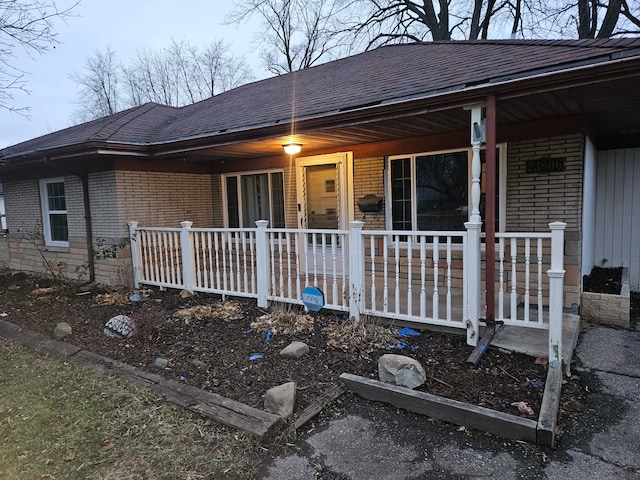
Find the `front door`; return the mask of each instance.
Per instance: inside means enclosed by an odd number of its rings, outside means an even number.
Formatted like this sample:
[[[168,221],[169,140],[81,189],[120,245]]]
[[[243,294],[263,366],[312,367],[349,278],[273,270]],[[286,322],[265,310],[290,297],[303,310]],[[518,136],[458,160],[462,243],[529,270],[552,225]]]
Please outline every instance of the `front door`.
[[[296,158],[297,197],[298,227],[304,229],[334,230],[348,229],[348,222],[353,219],[353,196],[351,186],[352,157],[350,153],[340,153],[311,157]],[[310,233],[304,236],[307,252],[306,269],[311,269],[313,265],[317,266],[326,261],[327,253],[334,253],[339,256],[337,260],[341,269],[343,250],[342,240],[327,234]],[[332,245],[336,238],[336,245]]]

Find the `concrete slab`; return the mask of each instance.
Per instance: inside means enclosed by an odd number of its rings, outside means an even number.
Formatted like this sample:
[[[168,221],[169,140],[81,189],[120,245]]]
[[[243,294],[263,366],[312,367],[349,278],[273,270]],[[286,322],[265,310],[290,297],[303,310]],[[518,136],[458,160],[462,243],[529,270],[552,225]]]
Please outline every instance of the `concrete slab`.
[[[581,480],[600,480],[605,479],[634,480],[638,480],[638,474],[634,472],[628,471],[618,466],[607,463],[600,459],[576,450],[570,450],[566,452],[571,457],[569,461],[551,461],[546,468],[546,475],[548,479]]]
[[[491,345],[511,351],[522,353],[536,357],[548,358],[548,330],[513,326],[509,325],[503,327],[498,330],[491,344]],[[578,315],[568,314],[564,314],[563,321],[563,359],[570,361],[574,351],[580,331],[580,319]]]
[[[594,327],[584,332],[576,353],[585,368],[633,376],[640,377],[640,332],[602,327]]]
[[[622,407],[617,409],[619,416],[606,430],[596,433],[585,448],[585,453],[628,471],[636,471],[636,479],[640,470],[640,415],[640,405],[637,400],[640,396],[640,332],[602,327],[594,327],[584,332],[576,353],[581,371],[594,373],[600,384],[599,388],[602,394],[618,401]],[[615,478],[627,478],[623,474]]]
[[[430,461],[422,457],[419,444],[409,445],[401,445],[389,435],[375,428],[376,422],[356,416],[351,415],[331,422],[328,428],[312,436],[308,442],[315,452],[323,455],[325,464],[332,470],[347,476],[352,480],[395,480],[405,478],[426,478],[433,467]],[[289,476],[281,478],[293,478]]]
[[[636,399],[640,398],[640,378],[631,377],[603,372],[598,372],[597,375],[603,386],[606,393],[624,398],[627,408],[620,421],[610,426],[606,431],[595,434],[588,447],[589,453],[610,463],[630,469],[640,470],[640,418],[640,405]]]

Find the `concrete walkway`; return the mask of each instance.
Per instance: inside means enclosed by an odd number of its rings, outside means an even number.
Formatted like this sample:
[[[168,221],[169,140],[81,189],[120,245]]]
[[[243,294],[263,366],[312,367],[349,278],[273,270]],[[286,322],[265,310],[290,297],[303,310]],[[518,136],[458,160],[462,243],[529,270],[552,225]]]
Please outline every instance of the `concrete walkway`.
[[[546,450],[520,442],[514,442],[479,432],[471,431],[354,397],[343,398],[334,418],[323,421],[291,444],[288,452],[265,466],[262,478],[266,480],[293,479],[310,479],[389,480],[441,478],[480,479],[640,479],[640,332],[595,327],[582,333],[576,353],[575,375],[590,392],[585,411],[566,424],[561,440],[555,450]]]

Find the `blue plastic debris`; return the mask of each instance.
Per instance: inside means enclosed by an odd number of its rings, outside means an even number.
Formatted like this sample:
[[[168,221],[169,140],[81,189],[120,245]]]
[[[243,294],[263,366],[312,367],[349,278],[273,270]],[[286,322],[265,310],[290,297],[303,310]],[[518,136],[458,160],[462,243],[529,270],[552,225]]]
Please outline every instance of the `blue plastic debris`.
[[[186,381],[186,377],[181,375],[180,377],[179,375],[179,380],[184,382]]]
[[[235,318],[236,320],[240,320],[244,319],[244,315],[240,314],[238,314]]]
[[[250,362],[251,361],[261,359],[263,358],[263,355],[261,354],[254,354],[249,357]]]
[[[400,342],[400,344],[388,344],[386,345],[390,348],[399,349],[403,349],[407,346],[406,342]]]
[[[420,336],[420,333],[410,328],[406,327],[404,328],[403,328],[397,333],[401,336]]]
[[[129,298],[130,301],[136,303],[134,302],[139,302],[141,299],[142,298],[140,294],[136,293],[133,294],[129,296]]]
[[[538,379],[531,385],[535,388],[539,388],[543,386],[544,386],[545,382],[543,380],[539,379]]]
[[[253,331],[252,329],[249,329],[245,330],[245,333],[252,333]]]
[[[419,346],[415,345],[411,346],[411,349],[415,351],[416,350],[418,350]]]
[[[266,333],[265,340],[263,341],[268,342],[269,342],[271,337],[271,331],[269,328]]]

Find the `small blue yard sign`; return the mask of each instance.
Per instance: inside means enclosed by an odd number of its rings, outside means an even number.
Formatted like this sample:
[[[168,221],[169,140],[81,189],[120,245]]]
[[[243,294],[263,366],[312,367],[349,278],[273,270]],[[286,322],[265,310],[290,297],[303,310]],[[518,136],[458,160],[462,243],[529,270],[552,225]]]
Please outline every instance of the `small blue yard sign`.
[[[323,307],[325,303],[324,296],[323,292],[319,289],[315,287],[307,287],[302,291],[301,298],[302,296],[302,301],[307,309],[311,312],[316,312],[320,311]]]

